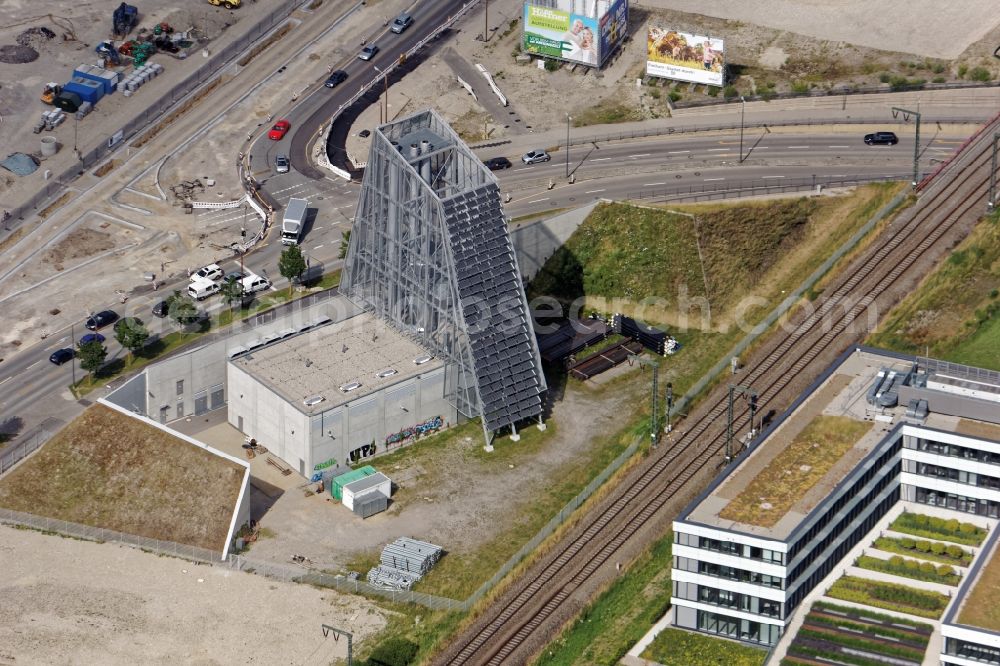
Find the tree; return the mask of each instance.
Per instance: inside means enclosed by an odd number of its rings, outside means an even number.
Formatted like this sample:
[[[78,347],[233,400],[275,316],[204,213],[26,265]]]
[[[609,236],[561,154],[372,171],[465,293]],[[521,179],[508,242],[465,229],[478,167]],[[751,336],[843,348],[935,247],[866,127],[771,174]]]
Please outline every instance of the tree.
[[[227,305],[231,305],[237,302],[242,302],[245,295],[242,280],[227,280],[221,285],[220,293]]]
[[[342,232],[342,238],[340,246],[339,255],[341,259],[345,258],[349,247],[351,234],[351,229],[346,231]]]
[[[93,340],[80,345],[77,354],[82,368],[90,373],[90,380],[92,384],[97,372],[103,365],[107,356],[107,350],[104,345],[96,340]]]
[[[189,324],[197,320],[198,316],[198,311],[197,306],[192,298],[184,295],[176,289],[173,294],[167,299],[168,307],[168,312],[171,318],[179,324]]]
[[[292,284],[307,268],[306,262],[298,245],[291,245],[281,253],[279,260],[279,271],[282,276],[289,280],[289,295],[291,292],[291,288]]]
[[[115,328],[115,337],[122,347],[128,350],[132,356],[147,343],[149,336],[149,332],[139,319],[132,317],[127,317],[119,322]]]

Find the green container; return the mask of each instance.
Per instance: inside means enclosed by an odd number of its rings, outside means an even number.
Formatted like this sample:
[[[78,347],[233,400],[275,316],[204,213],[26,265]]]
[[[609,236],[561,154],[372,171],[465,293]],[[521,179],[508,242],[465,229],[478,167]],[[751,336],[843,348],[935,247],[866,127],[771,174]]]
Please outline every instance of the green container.
[[[375,474],[376,470],[370,466],[364,466],[333,478],[330,489],[333,499],[342,500],[343,496],[343,487],[352,482]]]

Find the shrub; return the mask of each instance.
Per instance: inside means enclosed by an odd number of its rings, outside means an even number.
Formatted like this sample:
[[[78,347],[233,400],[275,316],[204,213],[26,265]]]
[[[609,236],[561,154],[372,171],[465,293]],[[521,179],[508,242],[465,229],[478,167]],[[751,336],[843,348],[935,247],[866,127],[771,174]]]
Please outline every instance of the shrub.
[[[960,528],[960,522],[956,519],[950,519],[944,522],[944,528],[950,532],[958,532]]]
[[[412,663],[419,649],[417,644],[402,638],[390,638],[378,645],[373,651],[368,661],[369,664],[383,664],[387,666],[407,666]]]
[[[658,99],[661,97],[661,93],[659,89],[655,87],[649,87],[648,94],[654,99]]]
[[[920,572],[927,574],[934,574],[936,571],[936,566],[929,562],[922,562],[919,566]]]
[[[959,527],[960,533],[967,535],[971,535],[977,533],[978,528],[974,525],[967,522],[963,522]],[[994,294],[997,290],[992,290]]]
[[[671,102],[676,102],[682,98],[682,94],[673,89],[668,95]]]
[[[929,552],[931,549],[931,543],[926,540],[920,540],[915,542],[915,546],[916,550],[923,553]]]
[[[964,78],[968,71],[968,64],[960,64],[957,71],[959,78]]]
[[[947,545],[945,553],[950,557],[954,559],[961,559],[966,552],[960,547],[956,545]]]
[[[945,544],[938,542],[934,542],[930,544],[930,551],[935,554],[941,555],[945,552],[946,548]]]
[[[930,517],[926,515],[922,514],[917,514],[912,517],[913,524],[919,527],[927,527],[929,524]]]
[[[730,99],[739,96],[739,92],[735,86],[731,85],[726,85],[723,90],[723,95],[726,99]]]
[[[892,76],[888,73],[886,72],[882,72],[879,77],[879,81],[882,83],[888,83],[892,80]]]
[[[947,82],[946,81],[945,77],[941,76],[938,76],[933,78],[932,82],[936,84],[939,84]]]
[[[544,66],[545,70],[549,72],[553,72],[559,69],[561,65],[558,61],[554,60],[550,60],[546,59]]]
[[[942,74],[945,70],[945,66],[943,63],[937,62],[933,67],[933,72],[937,74]]]
[[[806,94],[809,92],[810,88],[809,84],[804,81],[798,80],[792,82],[791,87],[791,91],[795,94]]]
[[[905,561],[903,557],[898,555],[896,555],[889,558],[888,561],[891,565],[896,566],[904,566]]]
[[[920,566],[920,561],[909,559],[904,560],[904,568],[914,571],[918,570]]]
[[[946,521],[940,517],[932,516],[928,516],[927,526],[932,529],[939,531],[943,529]]]
[[[952,566],[943,564],[937,567],[936,571],[939,576],[950,576],[955,575],[955,570]]]
[[[707,86],[706,94],[712,97],[717,97],[719,93],[719,88],[714,86]]]
[[[989,293],[989,297],[992,299],[996,299],[1000,294],[1000,290],[996,289],[992,289]]]
[[[899,544],[904,548],[911,550],[915,549],[915,539],[904,537],[899,540]]]
[[[987,69],[983,67],[974,67],[969,73],[969,78],[974,81],[981,82],[987,82],[991,81],[993,77],[991,72]]]

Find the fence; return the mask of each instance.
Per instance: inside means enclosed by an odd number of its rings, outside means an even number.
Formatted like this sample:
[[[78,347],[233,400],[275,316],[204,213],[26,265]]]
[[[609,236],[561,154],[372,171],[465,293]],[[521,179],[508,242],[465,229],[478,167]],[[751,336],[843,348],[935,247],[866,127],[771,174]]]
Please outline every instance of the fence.
[[[12,468],[20,461],[25,458],[39,448],[53,436],[55,430],[40,428],[32,434],[25,437],[0,457],[0,477]]]
[[[854,186],[872,182],[909,181],[911,176],[907,174],[894,174],[896,175],[862,176],[850,178],[840,178],[821,176],[793,179],[778,178],[723,182],[672,188],[642,190],[627,193],[623,198],[627,200],[651,200],[664,201],[726,199],[814,189],[818,186],[831,187],[839,187]]]
[[[221,552],[164,540],[153,539],[102,528],[89,526],[0,508],[0,523],[5,523],[38,529],[44,531],[98,542],[117,543],[136,547],[161,554],[171,555],[195,561],[209,563],[220,563]]]
[[[299,5],[294,2],[286,2],[249,29],[242,37],[213,53],[211,58],[182,81],[159,95],[152,103],[95,147],[85,153],[80,153],[78,162],[48,183],[26,203],[8,211],[9,215],[4,224],[4,232],[13,231],[28,216],[66,187],[78,176],[152,124],[162,120],[172,107],[205,83],[216,77],[232,60],[289,16]],[[140,92],[124,103],[130,103],[144,94]],[[178,60],[177,64],[191,62]]]

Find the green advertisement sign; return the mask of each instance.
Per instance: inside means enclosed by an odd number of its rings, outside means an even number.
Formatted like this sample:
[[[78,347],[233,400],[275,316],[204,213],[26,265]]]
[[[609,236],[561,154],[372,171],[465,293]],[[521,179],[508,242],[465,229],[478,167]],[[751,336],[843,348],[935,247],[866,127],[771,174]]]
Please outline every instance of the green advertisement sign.
[[[564,32],[568,30],[570,23],[570,13],[551,8],[532,6],[526,6],[527,12],[526,23],[529,28],[534,28],[553,31]]]
[[[525,4],[524,9],[524,25],[523,44],[525,52],[552,57],[593,66],[597,66],[599,62],[598,53],[598,27],[596,19],[574,14],[556,9]]]

